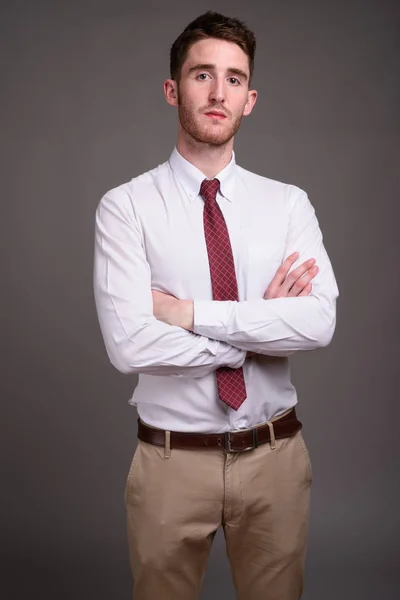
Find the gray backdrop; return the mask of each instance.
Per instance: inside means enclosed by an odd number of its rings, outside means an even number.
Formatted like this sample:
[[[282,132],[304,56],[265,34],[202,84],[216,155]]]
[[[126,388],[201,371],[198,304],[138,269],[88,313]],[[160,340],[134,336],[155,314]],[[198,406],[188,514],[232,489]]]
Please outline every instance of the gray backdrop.
[[[330,348],[292,358],[293,376],[300,396],[299,410],[314,466],[314,479],[305,600],[366,599],[395,600],[400,592],[395,551],[399,534],[399,408],[395,398],[399,347],[397,222],[399,151],[398,7],[388,0],[333,1],[287,0],[258,2],[149,0],[144,3],[120,0],[42,1],[1,3],[1,66],[2,266],[3,367],[1,380],[3,465],[1,480],[2,520],[2,598],[9,600],[31,597],[62,600],[123,600],[131,597],[123,499],[125,480],[136,440],[136,411],[127,404],[137,378],[119,374],[108,362],[97,321],[92,292],[94,211],[105,191],[167,160],[176,139],[176,112],[163,100],[162,83],[168,75],[168,48],[187,23],[209,7],[246,20],[258,36],[258,50],[254,86],[261,92],[254,114],[244,122],[236,141],[237,162],[252,171],[305,188],[315,206],[340,289],[337,332]],[[235,597],[220,532],[211,553],[202,595],[206,600]]]

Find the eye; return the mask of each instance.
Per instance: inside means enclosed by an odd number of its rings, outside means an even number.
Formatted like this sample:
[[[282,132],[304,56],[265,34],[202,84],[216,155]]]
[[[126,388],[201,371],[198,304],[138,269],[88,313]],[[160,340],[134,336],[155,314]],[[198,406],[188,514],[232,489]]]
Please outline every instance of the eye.
[[[207,77],[208,77],[210,76],[206,73],[202,73],[198,74],[196,78],[200,80],[201,81],[205,81]]]
[[[235,77],[230,77],[229,80],[231,84],[235,85],[239,85],[240,83],[239,79],[238,79]]]

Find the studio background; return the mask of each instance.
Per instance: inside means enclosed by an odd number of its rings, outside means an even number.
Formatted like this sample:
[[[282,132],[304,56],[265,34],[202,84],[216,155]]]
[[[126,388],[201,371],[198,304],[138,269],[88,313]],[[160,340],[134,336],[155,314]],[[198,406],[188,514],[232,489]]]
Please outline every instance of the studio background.
[[[305,600],[394,599],[400,597],[398,570],[399,504],[399,404],[396,396],[399,348],[398,228],[399,114],[399,8],[389,0],[341,1],[166,1],[84,0],[77,2],[3,1],[0,11],[2,218],[2,310],[3,352],[1,386],[2,411],[1,544],[2,581],[0,591],[5,600],[39,597],[43,600],[125,600],[132,596],[125,527],[124,486],[136,440],[136,411],[127,405],[137,378],[120,374],[109,363],[99,329],[92,292],[94,213],[104,192],[167,160],[176,140],[176,113],[163,99],[162,84],[168,73],[169,46],[191,20],[209,8],[246,20],[258,39],[254,84],[260,95],[253,114],[244,120],[235,144],[237,163],[251,171],[305,188],[315,208],[340,289],[337,331],[329,348],[292,357],[292,370],[299,397],[298,410],[314,466]],[[221,531],[212,548],[201,599],[235,598]]]

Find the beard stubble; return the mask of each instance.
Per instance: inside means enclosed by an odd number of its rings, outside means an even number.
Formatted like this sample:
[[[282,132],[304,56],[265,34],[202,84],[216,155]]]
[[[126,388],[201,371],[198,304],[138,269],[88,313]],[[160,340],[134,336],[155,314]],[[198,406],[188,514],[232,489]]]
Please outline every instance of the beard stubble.
[[[204,107],[204,109],[198,109],[196,112],[187,105],[182,97],[181,93],[178,94],[178,115],[181,126],[186,133],[194,140],[199,143],[208,144],[212,146],[222,146],[228,143],[237,132],[239,130],[243,114],[239,115],[232,120],[229,127],[222,129],[216,124],[210,123],[210,126],[200,124],[196,119],[196,114],[201,115],[207,110],[220,110],[226,114],[228,112],[222,107],[215,106],[209,107]]]

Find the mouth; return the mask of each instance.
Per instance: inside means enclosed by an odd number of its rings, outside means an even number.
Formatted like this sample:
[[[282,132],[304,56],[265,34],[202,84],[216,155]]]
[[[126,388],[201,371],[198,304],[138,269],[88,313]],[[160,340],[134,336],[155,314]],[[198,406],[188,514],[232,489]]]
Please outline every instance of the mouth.
[[[225,114],[221,112],[217,111],[209,111],[205,113],[205,115],[211,118],[223,120],[223,119],[227,118]]]

